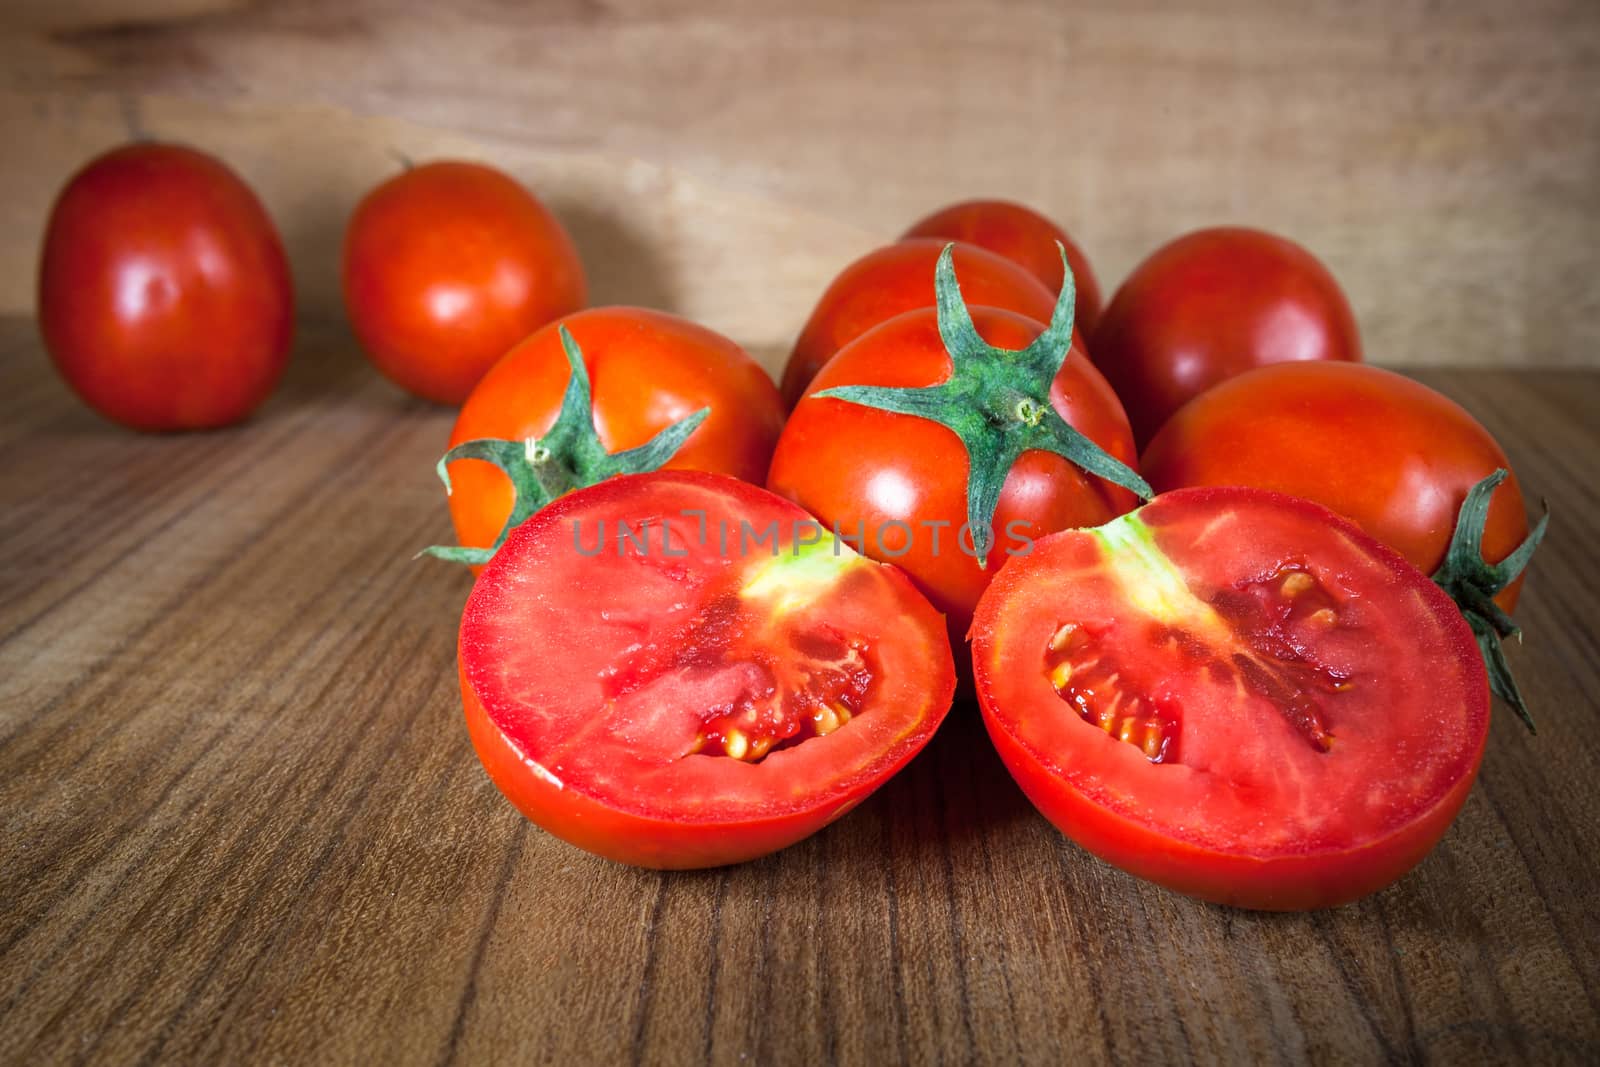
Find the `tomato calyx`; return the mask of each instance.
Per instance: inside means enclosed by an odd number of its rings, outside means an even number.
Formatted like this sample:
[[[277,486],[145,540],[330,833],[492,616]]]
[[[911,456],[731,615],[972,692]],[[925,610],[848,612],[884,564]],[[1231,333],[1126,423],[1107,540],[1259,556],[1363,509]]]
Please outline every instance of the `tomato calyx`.
[[[978,563],[984,566],[995,541],[991,522],[1008,472],[1024,451],[1037,450],[1058,454],[1083,470],[1129,490],[1148,501],[1154,491],[1142,477],[1064,420],[1050,402],[1051,385],[1071,351],[1075,296],[1071,269],[1059,241],[1065,277],[1051,321],[1040,335],[1024,349],[1015,351],[991,346],[979,336],[959,287],[953,264],[953,244],[947,244],[938,259],[935,282],[938,329],[953,366],[948,380],[931,387],[839,386],[812,394],[933,421],[956,433],[968,454],[969,470],[967,489],[968,519]]]
[[[710,414],[710,407],[703,408],[666,428],[638,447],[615,453],[607,452],[595,428],[591,387],[582,352],[565,324],[557,328],[571,373],[558,416],[546,435],[518,440],[482,438],[465,441],[446,451],[435,467],[448,495],[453,491],[447,464],[460,459],[475,459],[493,464],[509,477],[514,491],[514,506],[493,544],[487,548],[463,546],[430,546],[418,554],[475,566],[488,562],[514,528],[560,496],[618,475],[655,471],[669,461]]]
[[[1506,661],[1501,643],[1503,638],[1521,636],[1521,628],[1492,599],[1523,572],[1547,530],[1550,514],[1546,511],[1527,538],[1498,564],[1487,563],[1481,550],[1491,495],[1509,474],[1501,467],[1472,487],[1463,503],[1443,562],[1432,578],[1457,604],[1473,632],[1486,667],[1492,694],[1509,704],[1532,734],[1537,732],[1534,721]]]

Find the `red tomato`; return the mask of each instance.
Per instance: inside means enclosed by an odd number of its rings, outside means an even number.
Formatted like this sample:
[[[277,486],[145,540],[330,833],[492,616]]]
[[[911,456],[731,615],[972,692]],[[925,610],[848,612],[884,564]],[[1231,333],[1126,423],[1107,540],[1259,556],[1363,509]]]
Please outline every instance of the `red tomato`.
[[[1088,850],[1131,873],[1213,902],[1276,910],[1334,906],[1375,891],[1407,872],[1437,843],[1464,802],[1481,760],[1488,730],[1488,686],[1471,631],[1443,591],[1392,551],[1318,504],[1259,490],[1213,488],[1172,492],[1100,529],[1062,532],[1005,565],[979,606],[972,633],[976,686],[988,731],[1013,776],[1046,818]]]
[[[268,396],[286,366],[293,330],[293,291],[286,256],[272,221],[248,186],[218,160],[189,148],[163,144],[136,144],[115,149],[93,160],[68,183],[56,202],[48,223],[39,278],[39,320],[46,346],[62,376],[88,405],[108,419],[136,429],[156,431],[214,428],[243,420]]]
[[[767,487],[798,503],[847,536],[865,530],[865,553],[900,565],[950,621],[953,635],[962,637],[979,597],[1008,552],[1025,549],[1026,539],[1069,527],[1099,524],[1133,507],[1134,494],[1086,473],[1061,456],[1042,451],[1023,452],[1006,475],[993,520],[997,547],[982,568],[972,554],[972,539],[959,537],[968,516],[969,457],[957,435],[936,422],[811,394],[843,384],[925,388],[950,378],[953,364],[941,338],[934,308],[901,314],[849,343],[817,376],[789,418],[774,454]],[[1131,464],[1136,456],[1127,421],[1114,394],[1075,342],[1049,388],[1049,402],[1062,419],[1121,461]],[[1038,322],[1008,311],[975,306],[970,313],[982,340],[1003,349],[1022,349],[1042,332]]]
[[[906,311],[935,305],[934,277],[937,260],[947,241],[930,238],[904,241],[877,249],[846,267],[827,288],[800,334],[782,377],[782,394],[788,406],[796,403],[814,376],[836,352],[874,326]],[[1009,309],[1043,322],[1049,322],[1057,297],[1025,269],[999,255],[970,245],[956,244],[954,260],[966,302]]]
[[[481,164],[438,162],[412,168],[376,187],[357,207],[344,237],[343,294],[352,326],[367,355],[385,376],[415,395],[442,404],[460,404],[491,365],[513,345],[544,324],[584,306],[587,296],[585,277],[574,246],[562,226],[537,198],[505,174]]]
[[[905,233],[904,239],[930,237],[969,243],[1000,255],[1020,265],[1036,276],[1052,294],[1060,291],[1063,281],[1062,259],[1057,242],[1064,248],[1076,283],[1076,320],[1081,333],[1092,338],[1101,312],[1102,298],[1100,288],[1084,252],[1060,226],[1045,216],[1021,204],[1000,200],[972,200],[951,205],[920,220]]]
[[[951,703],[955,671],[941,619],[901,575],[823,537],[811,516],[764,490],[726,477],[693,472],[625,475],[565,496],[518,527],[482,573],[465,608],[460,635],[460,684],[472,741],[491,779],[524,814],[551,833],[592,852],[622,862],[665,868],[705,867],[747,860],[796,842],[846,813],[914,756],[938,727]]]
[[[1498,468],[1510,469],[1506,456],[1489,432],[1454,401],[1407,377],[1361,363],[1296,363],[1263,367],[1224,382],[1186,405],[1166,423],[1144,452],[1142,470],[1157,491],[1204,485],[1250,485],[1312,499],[1342,514],[1431,576],[1441,565],[1467,491]],[[1491,501],[1483,544],[1485,558],[1497,563],[1523,542],[1529,532],[1522,493],[1513,475],[1497,489]],[[1513,610],[1521,584],[1520,578],[1495,598],[1505,611]]]
[[[1326,268],[1299,245],[1264,232],[1241,228],[1219,228],[1194,232],[1160,248],[1136,268],[1113,297],[1094,336],[1093,358],[1122,400],[1141,446],[1186,401],[1222,380],[1264,364],[1316,360],[1360,361],[1361,346],[1355,320],[1344,294]]]
[[[581,348],[591,381],[595,425],[602,445],[612,453],[642,445],[660,431],[708,406],[711,412],[665,467],[713,471],[760,483],[783,423],[783,405],[768,374],[734,342],[697,324],[661,312],[627,307],[587,309],[543,328],[516,346],[487,373],[462,406],[450,439],[451,447],[476,438],[526,439],[547,433],[559,414],[570,371],[557,331],[564,324]],[[473,547],[491,547],[512,511],[513,492],[510,480],[490,463],[461,459],[450,464],[452,491],[448,501],[460,544]]]

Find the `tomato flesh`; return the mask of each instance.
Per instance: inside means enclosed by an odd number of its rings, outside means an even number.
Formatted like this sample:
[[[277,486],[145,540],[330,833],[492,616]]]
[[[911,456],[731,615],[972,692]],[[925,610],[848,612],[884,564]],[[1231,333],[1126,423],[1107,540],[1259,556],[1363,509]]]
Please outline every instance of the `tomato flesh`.
[[[983,598],[973,627],[975,676],[987,726],[1012,773],[1042,812],[1078,843],[1128,871],[1209,900],[1259,908],[1304,908],[1342,903],[1384,886],[1412,867],[1441,836],[1464,800],[1481,758],[1488,722],[1487,682],[1469,630],[1442,591],[1393,552],[1317,504],[1258,490],[1208,489],[1174,492],[1097,530],[1064,532],[1038,541],[1032,554],[1009,561]]]
[[[493,781],[530,819],[562,838],[608,858],[654,867],[709,866],[749,859],[797,841],[846,812],[913,756],[933,733],[950,705],[955,673],[942,619],[901,574],[823,538],[806,512],[752,485],[697,471],[620,477],[564,497],[519,527],[484,570],[466,607],[460,637],[462,691],[473,741]]]

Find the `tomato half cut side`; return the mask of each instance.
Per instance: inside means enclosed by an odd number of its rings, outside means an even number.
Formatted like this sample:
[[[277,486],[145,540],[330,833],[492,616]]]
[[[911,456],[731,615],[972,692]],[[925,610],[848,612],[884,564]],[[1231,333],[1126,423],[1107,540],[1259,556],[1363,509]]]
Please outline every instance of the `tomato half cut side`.
[[[954,695],[954,665],[943,619],[897,569],[873,562],[826,535],[806,511],[764,490],[722,475],[677,471],[618,477],[561,498],[518,527],[481,574],[464,611],[459,644],[461,687],[471,739],[493,782],[532,821],[572,844],[620,862],[660,868],[706,867],[747,860],[792,844],[846,813],[914,756],[941,723]]]
[[[973,630],[975,682],[988,731],[1014,778],[1046,817],[1081,846],[1128,872],[1206,900],[1250,908],[1286,910],[1338,905],[1380,889],[1413,867],[1438,842],[1465,800],[1484,752],[1489,712],[1487,679],[1469,628],[1443,591],[1393,551],[1318,504],[1262,490],[1210,488],[1175,491],[1097,529],[1068,531],[1039,540],[1031,554],[1008,561],[980,602]]]

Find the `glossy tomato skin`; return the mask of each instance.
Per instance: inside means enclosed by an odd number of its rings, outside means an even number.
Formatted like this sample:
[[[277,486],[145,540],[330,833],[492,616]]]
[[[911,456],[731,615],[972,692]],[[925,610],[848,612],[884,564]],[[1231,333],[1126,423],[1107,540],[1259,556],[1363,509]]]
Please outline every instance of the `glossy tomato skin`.
[[[1153,436],[1164,420],[1191,398],[1223,380],[1261,365],[1291,361],[1359,361],[1363,354],[1356,323],[1346,297],[1328,270],[1305,249],[1286,239],[1257,230],[1231,227],[1197,231],[1163,246],[1141,263],[1115,293],[1095,332],[1092,356],[1123,402],[1141,446]]]
[[[902,239],[929,238],[958,241],[985,248],[1023,266],[1046,286],[1051,293],[1059,293],[1063,280],[1060,245],[1064,249],[1074,277],[1076,293],[1075,322],[1085,337],[1092,338],[1102,309],[1102,295],[1098,281],[1082,248],[1054,221],[1024,205],[1004,200],[969,200],[945,207],[916,222],[904,235]]]
[[[537,198],[507,175],[481,164],[437,161],[412,168],[374,188],[357,207],[348,224],[343,250],[343,291],[348,316],[365,353],[385,376],[416,396],[442,404],[460,404],[491,365],[511,347],[544,324],[585,306],[587,283],[575,247],[561,224]]]
[[[769,667],[797,654],[785,626],[818,626],[859,637],[878,674],[857,716],[827,736],[812,736],[751,763],[689,747],[710,703],[698,687],[728,665],[686,649],[673,620],[722,599],[756,568],[790,559],[793,525],[813,522],[803,511],[753,485],[699,471],[624,475],[562,497],[518,528],[483,572],[464,610],[459,647],[461,688],[470,736],[487,773],[506,797],[533,822],[571,844],[614,861],[667,870],[740,863],[792,844],[848,813],[916,754],[944,720],[954,689],[954,666],[940,617],[897,570],[856,558],[837,585],[825,581],[820,604],[763,600],[733,633],[737,643],[747,626],[774,624],[777,630],[755,639],[756,659]],[[572,553],[574,528],[593,543],[596,524],[645,519],[674,525],[669,542],[685,554],[655,560],[603,550],[587,560]],[[688,665],[630,708],[628,686],[619,695],[592,696],[628,670],[619,660],[657,648]],[[779,552],[742,554],[733,546],[742,523],[761,529],[775,521],[782,530]],[[733,529],[725,552],[718,529]],[[711,531],[698,543],[696,528]]]
[[[968,463],[964,447],[952,431],[930,421],[810,394],[844,384],[924,388],[948,379],[952,364],[938,332],[936,312],[930,308],[898,315],[848,344],[816,377],[789,418],[774,454],[767,485],[849,535],[864,525],[868,540],[864,553],[899,565],[950,621],[953,636],[963,638],[978,598],[1011,549],[1025,550],[1025,539],[1069,527],[1099,524],[1132,508],[1137,500],[1131,492],[1083,472],[1061,457],[1036,450],[1021,455],[1005,481],[993,519],[997,546],[983,569],[955,541],[967,517]],[[1062,418],[1130,467],[1137,458],[1128,424],[1115,395],[1075,342],[1052,385],[1051,402]],[[1026,347],[1044,328],[1037,322],[1006,310],[973,306],[970,313],[981,337],[990,344],[1015,351]],[[901,555],[902,537],[895,523],[906,524],[914,535]],[[882,529],[885,547],[875,548],[872,538]],[[1012,523],[1023,537],[1007,538]]]
[[[1269,489],[1317,501],[1348,518],[1430,576],[1440,567],[1468,489],[1498,468],[1510,469],[1506,455],[1488,431],[1453,400],[1403,375],[1360,363],[1295,363],[1258,368],[1214,387],[1176,412],[1143,452],[1142,471],[1158,492],[1191,486],[1240,485]],[[1529,533],[1523,494],[1513,473],[1494,493],[1482,542],[1486,559],[1495,563],[1519,546]],[[1520,578],[1495,598],[1505,611],[1513,611],[1521,586]]]
[[[61,192],[48,223],[39,276],[39,321],[45,344],[62,376],[89,406],[112,421],[140,430],[163,431],[215,428],[243,420],[268,396],[286,366],[293,332],[294,305],[291,276],[280,238],[260,202],[240,178],[215,158],[185,147],[167,144],[134,144],[115,149],[90,162]]]
[[[851,263],[830,283],[801,332],[783,374],[781,388],[786,403],[793,407],[817,372],[845,345],[880,323],[906,311],[935,306],[935,270],[940,253],[948,241],[942,238],[917,238],[882,247]],[[1056,294],[1020,265],[985,249],[958,243],[952,258],[965,302],[1009,309],[1043,322],[1051,321]]]
[[[1125,871],[1204,900],[1253,909],[1296,910],[1336,906],[1375,892],[1410,870],[1437,844],[1465,802],[1482,760],[1489,722],[1488,687],[1470,630],[1445,593],[1393,551],[1318,504],[1259,490],[1223,486],[1161,494],[1140,512],[1157,531],[1154,544],[1184,567],[1191,590],[1217,604],[1299,570],[1339,613],[1331,627],[1313,614],[1268,633],[1255,654],[1287,634],[1292,648],[1338,668],[1339,684],[1319,691],[1333,740],[1324,752],[1315,751],[1281,713],[1253,703],[1224,660],[1207,662],[1206,642],[1187,640],[1182,625],[1148,628],[1142,605],[1105,578],[1105,559],[1090,531],[1069,531],[1041,541],[1034,554],[1011,561],[989,587],[972,626],[976,687],[986,726],[1008,770],[1042,814],[1081,846]],[[1125,641],[1124,655],[1099,670],[1119,685],[1117,708],[1177,708],[1176,758],[1162,764],[1077,712],[1041,669],[1061,623],[1106,626]]]
[[[612,453],[642,445],[660,431],[708,406],[711,413],[665,467],[718,472],[760,484],[784,421],[782,402],[768,374],[736,343],[702,326],[662,312],[633,307],[606,307],[582,310],[536,332],[517,345],[485,375],[463,405],[452,430],[449,447],[477,438],[523,439],[547,433],[558,415],[570,374],[558,331],[565,324],[582,350],[591,383],[595,423],[601,443]],[[452,487],[449,503],[460,545],[485,548],[493,543],[510,513],[514,499],[509,479],[491,464],[463,459],[450,464]]]

